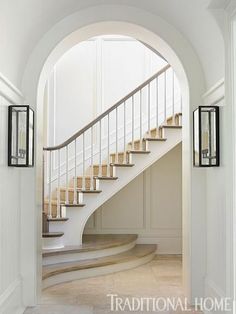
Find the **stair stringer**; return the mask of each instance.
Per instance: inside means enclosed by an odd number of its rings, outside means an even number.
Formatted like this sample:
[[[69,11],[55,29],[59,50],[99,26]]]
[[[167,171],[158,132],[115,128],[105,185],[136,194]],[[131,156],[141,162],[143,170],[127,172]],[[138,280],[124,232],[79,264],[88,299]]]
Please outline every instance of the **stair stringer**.
[[[166,141],[149,141],[148,146],[149,154],[141,155],[143,154],[132,154],[132,163],[134,163],[134,167],[116,167],[115,174],[118,178],[116,181],[106,181],[100,180],[99,184],[99,188],[103,192],[96,194],[83,194],[83,201],[86,205],[83,207],[66,208],[66,216],[70,219],[64,223],[50,224],[50,232],[63,231],[64,235],[62,240],[65,246],[76,245],[82,245],[82,237],[85,226],[89,218],[95,211],[99,207],[145,170],[162,157],[182,141],[182,128],[165,128],[165,135]]]

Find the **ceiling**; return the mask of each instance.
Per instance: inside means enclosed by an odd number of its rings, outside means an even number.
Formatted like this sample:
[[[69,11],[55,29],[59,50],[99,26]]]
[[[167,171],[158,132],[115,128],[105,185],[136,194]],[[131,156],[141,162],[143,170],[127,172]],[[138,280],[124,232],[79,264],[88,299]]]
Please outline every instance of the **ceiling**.
[[[107,4],[111,5],[115,4],[139,8],[160,16],[175,27],[190,43],[198,55],[204,69],[208,87],[213,84],[224,75],[224,41],[219,27],[210,11],[208,10],[209,0],[102,0],[10,0],[0,0],[0,36],[1,40],[0,44],[1,48],[0,71],[11,80],[20,88],[23,71],[28,59],[34,48],[46,32],[62,19],[78,10],[92,6]],[[217,65],[213,64],[213,60],[217,60]],[[220,0],[215,1],[220,2]]]

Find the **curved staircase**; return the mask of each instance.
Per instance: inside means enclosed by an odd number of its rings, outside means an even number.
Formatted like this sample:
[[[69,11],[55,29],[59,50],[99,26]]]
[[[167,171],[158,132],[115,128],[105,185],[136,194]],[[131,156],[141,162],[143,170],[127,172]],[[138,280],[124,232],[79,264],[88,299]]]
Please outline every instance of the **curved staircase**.
[[[87,236],[82,239],[84,227],[88,219],[95,210],[141,173],[178,144],[182,139],[182,129],[181,94],[177,100],[175,89],[177,85],[173,70],[168,65],[138,87],[61,145],[44,148],[44,175],[45,179],[44,188],[43,233],[43,275],[44,287],[68,280],[83,278],[138,266],[148,261],[155,255],[156,245],[136,245],[137,236],[131,235],[117,235]],[[166,79],[170,72],[172,76],[172,93],[168,99],[167,95]],[[163,80],[164,91],[162,97],[159,83]],[[73,150],[74,158],[69,156]]]

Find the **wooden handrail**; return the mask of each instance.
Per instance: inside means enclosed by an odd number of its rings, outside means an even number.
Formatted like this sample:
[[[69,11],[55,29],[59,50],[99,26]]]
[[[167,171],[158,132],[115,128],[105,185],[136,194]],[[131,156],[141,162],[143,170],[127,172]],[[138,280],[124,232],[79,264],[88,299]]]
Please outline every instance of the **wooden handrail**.
[[[116,103],[92,121],[87,125],[73,135],[67,140],[61,144],[60,144],[56,146],[48,147],[44,147],[43,150],[46,151],[53,151],[61,149],[65,147],[71,143],[85,132],[115,109],[126,101],[135,94],[146,86],[152,81],[155,79],[170,68],[171,66],[168,64],[140,85]]]

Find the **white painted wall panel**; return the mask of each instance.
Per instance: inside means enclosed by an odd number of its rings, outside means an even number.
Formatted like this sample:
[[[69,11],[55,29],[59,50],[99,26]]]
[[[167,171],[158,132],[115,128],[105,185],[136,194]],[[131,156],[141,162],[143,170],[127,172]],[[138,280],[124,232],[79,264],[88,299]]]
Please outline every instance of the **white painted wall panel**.
[[[144,218],[143,205],[144,199],[143,186],[143,175],[140,175],[129,184],[129,188],[123,188],[121,192],[116,194],[115,196],[104,204],[101,209],[101,227],[103,230],[108,229],[130,229],[128,230],[137,229],[142,229],[144,225]]]
[[[55,66],[48,83],[48,133],[46,145],[54,145],[62,143],[77,131],[87,124],[98,115],[119,100],[152,75],[166,65],[165,61],[138,41],[131,38],[119,36],[102,36],[81,43],[75,46],[66,53]],[[114,131],[115,118],[112,114],[110,122],[111,127],[110,131]],[[119,126],[123,127],[123,112],[119,113]],[[130,120],[130,110],[127,109],[127,120]],[[103,131],[106,135],[105,127]]]
[[[112,198],[108,201],[91,216],[86,226],[85,233],[132,233],[139,234],[139,243],[158,243],[158,253],[177,254],[181,254],[182,246],[182,172],[182,146],[180,144],[159,160],[147,170],[131,182]]]
[[[16,168],[7,167],[8,124],[8,108],[9,102],[4,97],[0,96],[0,313],[13,314],[15,313],[13,312],[21,307],[21,291],[20,268],[20,230],[21,220],[20,197],[20,184],[21,170]]]

